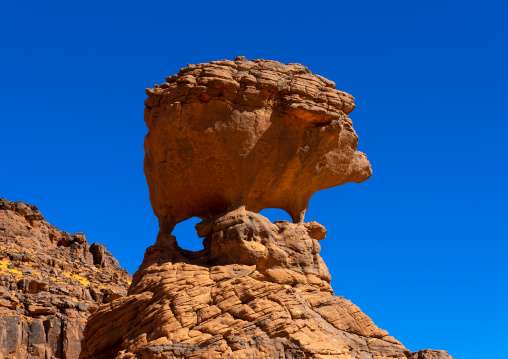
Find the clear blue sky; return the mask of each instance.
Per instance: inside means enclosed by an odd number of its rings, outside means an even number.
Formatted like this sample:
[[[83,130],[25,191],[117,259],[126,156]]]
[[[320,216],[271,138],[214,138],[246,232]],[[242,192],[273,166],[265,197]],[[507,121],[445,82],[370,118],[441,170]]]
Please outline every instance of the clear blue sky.
[[[457,359],[508,359],[507,185],[508,85],[508,1],[274,1],[247,2],[185,1],[3,1],[0,12],[0,149],[1,153],[0,196],[37,205],[49,222],[69,232],[84,231],[90,242],[102,242],[131,273],[137,269],[146,247],[154,242],[158,227],[150,205],[142,168],[144,135],[147,131],[143,120],[144,90],[188,64],[241,56],[301,63],[337,83],[337,88],[356,96],[357,109],[350,115],[360,139],[358,149],[367,153],[375,174],[365,183],[347,185],[318,193],[312,199],[306,220],[317,220],[328,228],[328,238],[322,241],[323,256],[330,269],[336,294],[350,299],[377,323],[413,350],[425,348],[446,349]],[[200,248],[190,221],[177,227],[179,240],[186,248]],[[282,211],[265,211],[272,220],[289,218]]]

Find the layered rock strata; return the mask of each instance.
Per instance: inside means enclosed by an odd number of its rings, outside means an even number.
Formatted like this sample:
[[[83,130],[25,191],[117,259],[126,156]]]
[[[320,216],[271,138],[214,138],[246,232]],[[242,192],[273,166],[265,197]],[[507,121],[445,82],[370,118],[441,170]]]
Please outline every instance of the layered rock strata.
[[[362,182],[371,176],[370,164],[363,153],[356,151],[358,139],[348,115],[354,108],[353,97],[336,89],[333,82],[312,73],[303,65],[261,60],[248,61],[241,56],[233,61],[224,60],[189,66],[153,89],[147,89],[145,120],[149,130],[145,140],[145,171],[153,210],[159,220],[160,230],[155,244],[147,249],[143,263],[134,276],[128,295],[98,309],[87,322],[80,358],[110,358],[123,359],[224,358],[239,359],[262,358],[377,359],[400,358],[415,359],[446,358],[446,352],[424,351],[412,353],[384,330],[380,329],[350,301],[333,295],[328,271],[320,256],[319,241],[325,237],[325,228],[315,222],[304,223],[304,215],[310,198],[316,191],[350,182]],[[172,232],[176,224],[193,216],[203,219],[196,227],[205,249],[194,253],[180,248]],[[273,223],[255,212],[271,207],[283,209],[289,213],[294,223],[283,221]]]
[[[162,226],[172,228],[175,224],[194,216],[204,218],[242,206],[256,213],[264,208],[280,208],[288,212],[295,222],[302,220],[310,198],[316,191],[350,182],[362,182],[371,176],[370,164],[363,153],[356,151],[358,138],[347,115],[355,108],[352,95],[336,90],[333,82],[314,74],[300,64],[284,64],[274,61],[257,60],[249,61],[240,57],[233,61],[224,60],[188,66],[175,75],[166,78],[167,82],[147,91],[145,118],[149,131],[145,139],[145,159],[144,168],[149,188],[152,207]]]
[[[89,244],[83,233],[72,234],[59,230],[47,222],[35,206],[19,202],[11,202],[0,197],[0,358],[58,358],[73,359],[79,356],[84,329],[88,316],[101,306],[125,295],[132,278],[118,263],[102,244]]]
[[[334,296],[327,268],[319,255],[320,249],[319,240],[324,239],[326,230],[316,222],[294,224],[286,221],[272,223],[261,215],[240,209],[202,222],[197,226],[199,234],[204,237],[204,250],[192,253],[179,247],[174,236],[160,234],[156,244],[147,249],[143,263],[135,275],[128,296],[100,308],[90,319],[85,330],[81,358],[114,358],[118,359],[151,358],[190,358],[197,359],[220,358],[259,358],[382,359],[387,358],[448,359],[446,352],[430,350],[412,353],[386,331],[379,328],[355,305],[342,297]]]
[[[410,352],[385,331],[380,329],[350,301],[333,295],[328,270],[319,255],[320,248],[318,240],[323,239],[326,232],[324,227],[314,222],[293,224],[286,221],[273,223],[259,214],[239,210],[205,221],[198,226],[200,235],[206,236],[204,251],[192,253],[181,249],[177,246],[175,237],[159,235],[157,244],[148,249],[127,296],[99,309],[87,325],[81,358],[96,358],[106,355],[117,358],[327,358],[372,358],[405,357]]]

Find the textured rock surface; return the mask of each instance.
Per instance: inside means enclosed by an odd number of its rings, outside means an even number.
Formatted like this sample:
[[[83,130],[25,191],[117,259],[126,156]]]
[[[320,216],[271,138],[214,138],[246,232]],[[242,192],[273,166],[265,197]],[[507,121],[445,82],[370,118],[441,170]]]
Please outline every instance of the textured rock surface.
[[[453,359],[446,351],[442,350],[434,350],[426,349],[424,350],[419,350],[421,351],[411,353],[411,354],[409,358],[412,359]]]
[[[155,244],[147,249],[143,263],[135,274],[127,296],[99,308],[90,318],[85,329],[80,358],[157,359],[187,358],[366,359],[446,359],[446,352],[428,350],[412,353],[384,330],[377,327],[357,306],[333,293],[328,270],[321,258],[319,241],[325,238],[326,230],[316,222],[303,223],[304,215],[310,198],[316,191],[349,182],[362,182],[370,176],[371,170],[365,155],[356,151],[357,138],[348,115],[354,108],[353,97],[337,90],[332,82],[316,75],[302,65],[238,58],[234,62],[226,60],[189,66],[163,84],[147,91],[145,118],[149,131],[145,141],[145,170],[153,209],[159,220],[160,230]],[[193,216],[203,219],[196,227],[205,249],[194,253],[180,248],[172,232],[174,225]],[[273,223],[256,212],[269,207],[285,209],[291,216],[294,223],[283,221]]]
[[[371,176],[370,164],[363,153],[356,151],[358,138],[347,115],[355,108],[353,96],[335,89],[334,83],[318,75],[314,75],[303,65],[261,60],[247,61],[244,57],[231,61],[226,60],[187,66],[176,75],[166,78],[168,82],[147,91],[145,118],[149,131],[145,140],[145,170],[153,209],[162,226],[171,228],[175,224],[192,217],[206,218],[243,205],[249,210],[257,212],[264,208],[280,208],[288,212],[295,222],[302,220],[310,198],[316,191],[350,182],[362,182]]]
[[[406,357],[409,351],[385,331],[380,329],[350,301],[333,295],[328,270],[319,255],[320,247],[318,241],[324,238],[325,228],[315,222],[294,224],[286,221],[273,223],[259,214],[239,210],[208,220],[198,226],[200,235],[206,236],[204,251],[193,253],[178,248],[175,237],[160,235],[156,245],[148,248],[143,264],[135,275],[127,297],[100,308],[87,325],[81,358],[99,357],[106,354],[119,358],[174,358],[308,358],[373,358]]]
[[[179,248],[175,237],[160,233],[156,244],[147,250],[143,263],[134,277],[128,296],[100,308],[90,319],[85,330],[81,358],[303,358],[380,359],[385,358],[446,359],[445,352],[433,351],[411,353],[399,342],[377,326],[350,301],[333,295],[328,270],[319,255],[320,247],[318,241],[324,238],[326,230],[316,222],[294,224],[286,221],[272,223],[261,215],[240,209],[202,222],[197,226],[199,234],[205,237],[203,251],[192,252]]]
[[[95,244],[89,245],[83,233],[71,234],[60,230],[46,222],[43,216],[36,207],[20,202],[11,202],[0,197],[0,358],[78,358],[80,350],[83,330],[87,319],[99,306],[125,295],[132,277],[120,267],[112,255],[106,251],[104,245]]]

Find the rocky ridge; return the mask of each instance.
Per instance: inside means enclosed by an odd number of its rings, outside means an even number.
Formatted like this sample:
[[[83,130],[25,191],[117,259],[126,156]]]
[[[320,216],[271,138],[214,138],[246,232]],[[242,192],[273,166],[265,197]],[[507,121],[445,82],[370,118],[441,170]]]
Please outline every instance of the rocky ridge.
[[[37,207],[21,202],[12,202],[0,197],[0,358],[59,358],[72,359],[77,358],[80,352],[83,332],[87,318],[102,305],[109,303],[125,295],[132,279],[131,275],[121,268],[115,258],[105,249],[104,245],[95,243],[90,246],[83,233],[72,234],[59,230],[47,222]]]

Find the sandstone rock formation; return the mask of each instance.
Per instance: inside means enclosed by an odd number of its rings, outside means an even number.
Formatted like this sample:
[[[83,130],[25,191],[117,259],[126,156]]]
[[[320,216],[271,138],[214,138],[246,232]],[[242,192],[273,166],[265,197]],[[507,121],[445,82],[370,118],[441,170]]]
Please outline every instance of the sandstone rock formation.
[[[318,241],[324,239],[326,230],[316,222],[294,224],[286,221],[272,223],[261,215],[241,209],[198,223],[198,232],[204,239],[205,248],[197,253],[178,248],[175,236],[159,234],[158,243],[148,248],[143,263],[135,275],[128,296],[100,308],[90,319],[85,330],[81,358],[115,358],[119,359],[148,358],[279,358],[380,359],[385,358],[448,359],[446,352],[429,350],[411,353],[398,341],[379,328],[355,305],[348,300],[333,295],[328,270],[319,255],[320,249]]]
[[[168,82],[147,91],[145,118],[149,131],[145,140],[145,172],[150,192],[150,198],[154,211],[162,226],[170,227],[193,216],[206,218],[244,205],[247,210],[257,212],[264,208],[280,208],[288,212],[295,222],[302,220],[310,198],[316,191],[350,182],[362,182],[371,176],[370,164],[363,153],[356,151],[358,138],[347,115],[355,108],[352,95],[336,90],[333,82],[312,73],[303,65],[261,60],[247,61],[244,57],[231,61],[226,60],[187,66],[176,75],[166,78]]]
[[[135,274],[127,296],[99,308],[90,318],[85,329],[80,358],[115,358],[119,359],[228,358],[235,359],[268,358],[370,359],[405,358],[410,359],[450,358],[445,352],[428,350],[412,353],[384,330],[380,329],[350,301],[333,295],[328,270],[320,256],[319,241],[325,238],[326,230],[316,222],[304,223],[304,214],[310,198],[316,191],[349,182],[360,182],[368,179],[372,171],[365,155],[356,151],[357,138],[348,115],[354,108],[352,96],[334,89],[335,85],[298,64],[284,65],[275,61],[237,59],[190,66],[167,78],[168,82],[147,91],[145,118],[149,131],[145,141],[145,170],[154,212],[159,219],[160,230],[155,244],[147,249],[143,263]],[[176,224],[193,216],[203,219],[196,227],[205,249],[195,252],[180,248],[171,232]],[[280,221],[273,223],[256,212],[268,207],[282,208],[290,214],[294,223]]]
[[[175,238],[171,236],[148,249],[143,264],[135,275],[128,296],[98,310],[86,327],[82,358],[99,357],[107,353],[116,358],[296,358],[370,358],[403,357],[410,352],[385,331],[380,329],[350,301],[333,296],[328,270],[319,255],[320,247],[318,241],[324,238],[325,228],[315,222],[294,224],[286,221],[273,223],[256,213],[239,210],[207,221],[199,225],[200,234],[206,237],[204,250],[193,254],[174,246]]]
[[[36,207],[20,202],[10,202],[0,197],[0,358],[58,358],[73,359],[79,356],[84,326],[91,313],[101,306],[125,295],[132,277],[119,266],[115,258],[101,245],[96,243],[89,245],[83,233],[70,234],[60,230],[46,222],[43,216]]]

